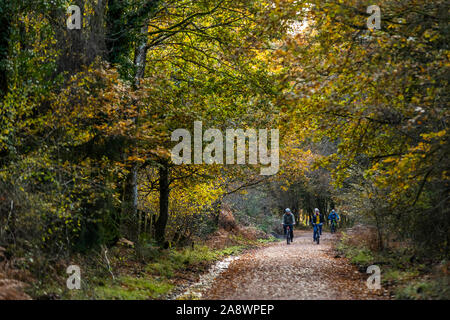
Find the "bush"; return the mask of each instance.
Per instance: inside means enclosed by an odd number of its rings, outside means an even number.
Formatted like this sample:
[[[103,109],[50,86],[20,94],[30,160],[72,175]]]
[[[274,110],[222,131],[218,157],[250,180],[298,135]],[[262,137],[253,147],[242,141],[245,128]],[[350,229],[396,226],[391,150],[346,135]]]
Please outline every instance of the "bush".
[[[423,280],[414,282],[402,287],[398,288],[395,292],[395,298],[403,300],[426,300],[430,299],[449,300],[450,298],[450,286],[449,277],[437,279],[431,280]]]
[[[354,264],[364,267],[366,267],[372,264],[374,260],[372,253],[367,249],[363,248],[361,249],[356,249],[353,254],[351,258],[351,262]]]

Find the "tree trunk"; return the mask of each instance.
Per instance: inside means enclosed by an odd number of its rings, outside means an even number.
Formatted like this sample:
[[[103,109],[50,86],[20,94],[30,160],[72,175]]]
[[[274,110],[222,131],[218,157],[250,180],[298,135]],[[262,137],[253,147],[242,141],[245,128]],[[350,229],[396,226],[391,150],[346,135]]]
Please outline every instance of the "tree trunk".
[[[106,21],[106,44],[108,55],[108,60],[114,65],[119,65],[125,69],[126,65],[120,65],[125,61],[124,57],[129,57],[131,45],[135,40],[136,42],[134,61],[135,71],[133,82],[135,90],[139,89],[142,77],[144,79],[146,64],[146,58],[148,50],[147,42],[148,25],[146,21],[153,16],[160,3],[160,0],[149,0],[134,13],[127,13],[128,4],[121,0],[109,0]],[[133,230],[129,230],[134,236],[138,236],[141,221],[138,217],[138,175],[139,165],[133,162],[125,182],[124,190],[124,219],[132,219],[130,225]],[[137,116],[133,120],[137,134],[139,128],[139,120]],[[133,36],[134,32],[141,25],[140,35],[137,39]],[[136,152],[136,147],[135,142],[130,142],[132,152]],[[130,155],[125,154],[125,159]],[[123,32],[128,29],[129,32]]]
[[[0,25],[2,26],[0,30],[0,100],[7,94],[8,86],[8,77],[7,65],[6,61],[8,57],[9,45],[10,32],[11,24],[11,18],[12,14],[9,9],[9,4],[7,4],[8,0],[0,0],[1,7],[4,8],[0,14]]]
[[[383,237],[384,239],[382,232],[382,226],[380,222],[380,218],[377,211],[377,208],[374,208],[374,213],[376,225],[378,238],[378,242],[379,250],[383,250],[384,248]]]
[[[125,198],[125,217],[131,220],[130,226],[132,230],[129,230],[133,238],[133,242],[137,240],[139,236],[140,225],[141,221],[138,216],[138,167],[137,163],[133,163],[126,180],[125,193],[124,200]],[[135,78],[135,84],[134,82],[135,90],[139,88],[141,79],[144,77],[146,64],[147,46],[147,37],[144,36],[142,41],[136,49],[135,56],[136,73]],[[138,132],[139,120],[137,115],[133,120],[136,133]],[[146,35],[147,30],[146,24],[141,30],[141,34]]]
[[[165,232],[168,219],[169,203],[169,172],[168,163],[164,161],[161,165],[159,169],[159,197],[160,213],[155,225],[155,237],[159,244],[164,244],[165,238]]]
[[[132,241],[136,241],[138,238],[138,228],[137,223],[139,223],[137,213],[138,198],[137,181],[137,166],[138,165],[134,164],[131,169],[126,179],[126,183],[124,189],[124,217],[127,222],[127,231],[128,235]]]

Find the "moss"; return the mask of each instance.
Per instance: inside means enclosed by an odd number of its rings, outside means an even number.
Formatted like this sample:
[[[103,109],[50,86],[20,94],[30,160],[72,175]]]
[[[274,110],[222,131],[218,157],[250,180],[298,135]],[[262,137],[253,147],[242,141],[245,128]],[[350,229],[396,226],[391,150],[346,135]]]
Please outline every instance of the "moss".
[[[282,239],[278,239],[272,236],[269,237],[265,239],[258,239],[257,242],[263,244],[269,243],[282,241]]]
[[[419,276],[419,272],[416,270],[407,271],[403,271],[396,269],[389,269],[383,273],[383,280],[386,281],[390,281],[399,282],[415,278]]]
[[[190,248],[184,249],[180,251],[176,250],[171,251],[168,257],[173,264],[175,269],[181,269],[188,265],[197,265],[206,262],[214,261],[218,258],[217,253],[205,246],[196,246],[194,249]]]
[[[124,300],[138,300],[155,299],[169,292],[173,287],[173,285],[165,281],[159,279],[145,278],[136,278],[127,276],[119,278],[111,284],[104,286],[94,288],[94,296],[96,299],[109,300],[113,300],[117,299]]]
[[[450,292],[449,281],[448,277],[446,278],[430,280],[425,279],[418,281],[413,282],[406,285],[398,288],[395,292],[395,298],[403,300],[422,300],[435,299],[450,300]]]
[[[366,267],[372,264],[375,260],[374,255],[370,250],[364,247],[353,247],[346,244],[343,240],[337,244],[336,248],[339,253],[345,256],[350,259],[351,263],[357,265],[361,267]]]
[[[351,257],[351,262],[354,264],[361,266],[368,266],[372,264],[374,260],[374,258],[372,254],[369,250],[365,249],[358,249],[353,253],[353,257]]]
[[[219,254],[222,256],[234,255],[239,254],[247,247],[241,246],[231,246],[219,251]]]
[[[170,261],[162,261],[153,263],[147,265],[145,269],[147,273],[153,274],[164,277],[169,278],[173,277],[174,273],[174,268],[172,264]]]
[[[200,269],[207,266],[211,262],[221,259],[225,256],[239,254],[247,247],[243,246],[233,246],[220,250],[213,250],[205,246],[196,246],[194,249],[188,248],[181,250],[171,250],[166,252],[165,254],[158,257],[157,261],[151,263],[146,266],[145,271],[151,275],[158,276],[165,278],[172,278],[177,271],[182,271],[196,267]]]

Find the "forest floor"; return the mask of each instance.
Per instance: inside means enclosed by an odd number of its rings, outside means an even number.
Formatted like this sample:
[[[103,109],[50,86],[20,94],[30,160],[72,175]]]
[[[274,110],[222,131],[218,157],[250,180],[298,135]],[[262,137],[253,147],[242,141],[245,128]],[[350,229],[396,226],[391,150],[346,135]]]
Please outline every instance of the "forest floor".
[[[104,263],[103,256],[92,254],[73,261],[63,261],[54,265],[54,271],[46,277],[33,280],[28,272],[21,265],[19,259],[8,261],[0,249],[0,299],[124,299],[221,299],[225,300],[236,299],[262,300],[283,299],[299,300],[308,299],[354,300],[377,299],[448,299],[450,284],[450,264],[428,265],[415,261],[407,249],[382,252],[370,251],[364,240],[368,235],[360,228],[352,228],[333,235],[324,230],[319,246],[312,241],[312,230],[295,231],[294,243],[288,245],[283,241],[273,242],[274,238],[251,240],[243,238],[240,233],[228,233],[224,231],[215,235],[207,244],[199,244],[191,247],[162,250],[155,247],[147,248],[138,259],[134,248],[119,245],[109,248],[108,254],[111,265],[109,270]],[[67,290],[66,285],[67,274],[65,268],[70,263],[81,265],[83,272],[82,290]],[[382,266],[382,290],[372,291],[367,288],[367,267],[374,264]]]
[[[293,244],[287,245],[284,241],[276,243],[270,246],[249,251],[231,263],[225,271],[218,276],[210,288],[202,294],[202,299],[221,299],[225,300],[234,299],[284,299],[288,300],[319,299],[389,299],[389,294],[386,290],[370,291],[365,283],[370,275],[359,272],[356,267],[350,264],[348,260],[337,255],[332,246],[336,236],[324,231],[319,245],[312,242],[312,231],[296,231]]]

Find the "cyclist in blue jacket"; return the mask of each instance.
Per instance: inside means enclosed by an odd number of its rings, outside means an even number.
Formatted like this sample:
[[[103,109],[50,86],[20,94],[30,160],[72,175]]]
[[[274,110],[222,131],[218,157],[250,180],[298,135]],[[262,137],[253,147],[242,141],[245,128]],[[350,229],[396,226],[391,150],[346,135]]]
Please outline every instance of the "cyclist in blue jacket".
[[[340,220],[340,218],[336,211],[333,208],[331,212],[328,217],[328,219],[331,226],[334,222],[335,223]]]

